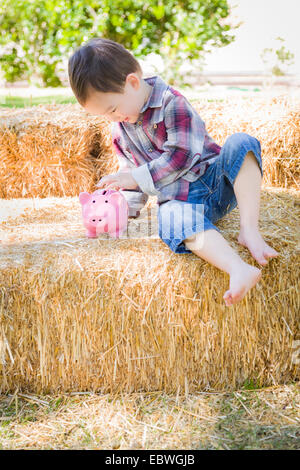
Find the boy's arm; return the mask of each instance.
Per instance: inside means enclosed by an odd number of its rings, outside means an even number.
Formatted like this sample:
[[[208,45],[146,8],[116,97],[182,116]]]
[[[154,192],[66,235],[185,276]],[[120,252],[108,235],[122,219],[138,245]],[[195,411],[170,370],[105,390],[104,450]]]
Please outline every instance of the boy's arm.
[[[121,191],[127,201],[129,208],[129,217],[138,217],[141,210],[148,201],[149,196],[140,190],[129,190],[123,189]],[[126,156],[123,151],[121,146],[122,140],[115,127],[114,126],[112,133],[113,140],[113,144],[115,149],[119,164],[119,171],[131,171],[136,166]]]
[[[112,139],[114,148],[118,159],[119,165],[119,171],[122,170],[122,171],[127,170],[129,171],[135,167],[135,166],[131,160],[127,157],[123,149],[125,148],[125,144],[123,139],[119,132],[118,133],[117,123],[113,126],[112,133]]]
[[[165,109],[165,124],[167,135],[167,139],[163,146],[164,152],[157,158],[132,170],[131,174],[143,192],[150,195],[158,195],[161,188],[170,184],[188,172],[199,159],[203,150],[205,135],[205,124],[200,117],[196,115],[185,97],[181,96],[177,96],[168,103]],[[193,154],[191,150],[197,148],[197,153]]]

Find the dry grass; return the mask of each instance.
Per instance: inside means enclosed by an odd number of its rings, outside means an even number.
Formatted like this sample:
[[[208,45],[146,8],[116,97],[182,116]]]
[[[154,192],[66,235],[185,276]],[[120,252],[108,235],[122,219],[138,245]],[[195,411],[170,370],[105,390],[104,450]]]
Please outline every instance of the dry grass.
[[[113,449],[117,450],[132,449],[300,449],[300,434],[299,430],[300,412],[299,388],[295,385],[272,387],[261,390],[238,390],[234,392],[204,393],[181,395],[166,395],[163,391],[115,395],[99,395],[91,393],[79,394],[75,392],[68,395],[46,395],[40,396],[18,393],[0,396],[0,448],[5,449]]]
[[[86,240],[81,222],[79,202],[71,199],[39,209],[32,209],[18,216],[19,227],[13,217],[1,223],[4,241],[0,253],[1,317],[0,338],[1,392],[13,392],[17,386],[22,392],[43,393],[74,391],[129,392],[162,390],[169,393],[190,393],[201,390],[234,390],[249,379],[262,386],[286,383],[299,377],[299,370],[292,360],[292,344],[299,334],[299,295],[297,289],[299,274],[299,239],[296,227],[300,206],[296,191],[270,188],[263,192],[260,223],[263,236],[281,255],[263,268],[263,278],[238,305],[227,308],[222,297],[228,286],[229,276],[194,255],[176,255],[158,238],[153,225],[150,237],[146,236],[148,206],[141,213],[141,234],[140,238],[109,239],[105,234],[94,240]],[[238,245],[239,217],[237,208],[218,223],[224,235],[246,261],[256,265],[248,250]],[[16,201],[5,201],[13,207]],[[129,224],[139,224],[138,218]]]

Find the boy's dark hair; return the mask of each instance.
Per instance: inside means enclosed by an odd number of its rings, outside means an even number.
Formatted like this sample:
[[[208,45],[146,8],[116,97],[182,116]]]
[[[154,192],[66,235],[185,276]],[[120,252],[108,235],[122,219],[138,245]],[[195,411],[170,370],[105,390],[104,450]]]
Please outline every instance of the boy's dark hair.
[[[123,93],[126,78],[128,74],[142,72],[141,66],[132,54],[122,45],[106,38],[93,38],[84,45],[75,50],[68,62],[68,70],[70,85],[74,93],[76,98],[81,105],[84,105],[87,100],[90,88],[102,92]]]

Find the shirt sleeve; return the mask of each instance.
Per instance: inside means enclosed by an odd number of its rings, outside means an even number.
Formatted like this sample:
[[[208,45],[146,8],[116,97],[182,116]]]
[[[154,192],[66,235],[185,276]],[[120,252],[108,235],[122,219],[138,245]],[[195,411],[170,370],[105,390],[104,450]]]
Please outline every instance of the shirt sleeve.
[[[142,191],[150,195],[158,195],[161,188],[172,183],[179,178],[183,176],[201,159],[206,131],[205,124],[184,96],[178,95],[168,103],[165,108],[165,113],[164,122],[167,134],[167,139],[163,146],[163,153],[157,158],[140,166],[133,169],[131,173]],[[197,153],[192,151],[197,148]]]
[[[112,131],[112,136],[113,146],[115,150],[118,159],[119,167],[119,171],[126,170],[130,170],[134,168],[135,164],[126,156],[125,151],[126,146],[123,138],[121,134],[118,129],[118,123],[117,123],[113,126]]]
[[[138,217],[142,208],[144,207],[148,200],[149,196],[140,190],[128,190],[124,189],[120,191],[124,196],[128,204],[129,210],[129,217]],[[125,144],[123,139],[116,126],[114,126],[112,132],[113,145],[116,152],[119,164],[119,171],[130,170],[136,166],[125,154],[123,148],[125,148]]]

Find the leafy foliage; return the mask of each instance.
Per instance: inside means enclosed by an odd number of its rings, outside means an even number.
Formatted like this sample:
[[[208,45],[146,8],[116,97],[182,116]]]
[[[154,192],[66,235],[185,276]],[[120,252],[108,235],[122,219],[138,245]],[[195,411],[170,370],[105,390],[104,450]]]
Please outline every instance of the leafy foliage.
[[[65,72],[67,59],[74,49],[93,37],[106,37],[122,44],[134,54],[136,58],[143,58],[150,53],[159,53],[163,58],[165,66],[166,76],[170,83],[181,78],[180,67],[183,63],[201,59],[210,51],[209,47],[221,47],[235,40],[233,36],[226,33],[235,28],[226,23],[230,10],[226,0],[108,0],[56,0],[3,0],[0,5],[0,24],[2,33],[0,39],[0,66],[7,81],[11,82],[21,79],[27,79],[32,83],[43,86],[58,86],[62,84],[62,77]]]
[[[271,72],[272,76],[284,76],[287,70],[290,65],[294,64],[294,59],[295,55],[292,53],[282,44],[281,47],[275,50],[272,48],[265,48],[260,55],[263,62],[267,71]],[[279,37],[275,38],[282,43],[286,40],[282,39],[284,38]]]

